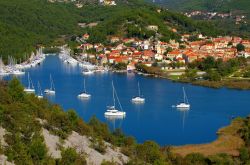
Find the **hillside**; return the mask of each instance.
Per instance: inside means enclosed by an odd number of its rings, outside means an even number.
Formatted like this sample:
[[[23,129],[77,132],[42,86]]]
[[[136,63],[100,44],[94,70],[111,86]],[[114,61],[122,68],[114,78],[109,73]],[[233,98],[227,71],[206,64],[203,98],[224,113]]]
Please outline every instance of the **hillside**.
[[[127,1],[118,1],[118,6],[102,6],[93,4],[89,5],[85,5],[81,8],[76,8],[73,3],[50,3],[46,0],[14,0],[10,1],[6,0],[2,0],[0,3],[0,54],[6,62],[8,56],[14,56],[15,58],[24,60],[36,46],[41,45],[62,44],[73,36],[81,35],[84,31],[90,33],[93,38],[89,39],[93,42],[101,42],[105,43],[107,36],[114,35],[118,35],[128,37],[148,38],[156,35],[156,31],[145,29],[149,25],[157,25],[159,29],[158,29],[157,33],[160,38],[165,41],[171,39],[178,39],[180,33],[187,32],[191,33],[197,31],[209,35],[215,35],[219,33],[217,29],[208,22],[195,21],[177,13],[166,11],[157,12],[157,7],[143,3],[144,2],[131,0]],[[85,28],[81,28],[77,23],[83,23],[89,25],[98,25],[96,26],[86,26]],[[178,29],[178,33],[173,33],[172,28]]]
[[[181,11],[194,10],[199,10],[218,11],[226,11],[237,10],[243,12],[241,13],[246,13],[250,14],[249,8],[250,6],[250,1],[248,0],[157,0],[154,2],[161,4],[163,4],[170,8],[175,9],[177,9]]]
[[[72,34],[79,30],[77,26],[76,27],[77,23],[80,18],[76,11],[74,6],[63,4],[53,4],[49,3],[45,0],[21,0],[23,1],[15,0],[11,1],[7,0],[0,0],[0,54],[5,60],[9,56],[15,56],[18,60],[30,54],[31,50],[35,49],[36,45],[41,44],[50,44],[60,35]]]
[[[234,35],[243,37],[244,38],[249,38],[250,32],[250,9],[249,11],[250,5],[250,1],[248,0],[156,0],[154,4],[162,5],[170,9],[171,10],[182,12],[187,12],[189,13],[193,11],[197,11],[197,10],[202,12],[202,14],[197,16],[191,17],[200,20],[209,20],[213,22],[217,27],[222,27],[224,30],[226,35],[227,34]],[[215,17],[211,18],[211,16],[206,12],[216,12],[222,14],[227,14],[231,16],[221,17]],[[237,20],[241,20],[238,23]]]

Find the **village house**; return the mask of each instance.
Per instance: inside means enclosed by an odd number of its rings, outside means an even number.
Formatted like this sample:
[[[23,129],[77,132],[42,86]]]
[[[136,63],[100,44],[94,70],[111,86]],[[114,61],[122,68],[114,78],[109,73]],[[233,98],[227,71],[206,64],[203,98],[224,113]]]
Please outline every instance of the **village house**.
[[[115,43],[120,41],[120,38],[115,36],[112,36],[110,39],[111,44],[112,43]]]
[[[121,55],[121,50],[112,50],[109,55],[115,57],[117,57]]]
[[[154,59],[158,61],[162,61],[164,57],[162,54],[155,54],[154,57]]]
[[[147,30],[158,31],[158,26],[156,25],[149,25],[148,27],[147,25]]]
[[[246,48],[250,48],[250,40],[242,40],[242,42],[241,42],[245,47]]]
[[[168,47],[168,44],[164,42],[157,42],[154,49],[155,50],[157,54],[164,54],[166,51]]]
[[[167,57],[173,61],[177,56],[181,56],[182,58],[182,53],[178,50],[174,50],[172,51],[167,53]]]
[[[183,53],[184,60],[185,58],[186,60],[184,61],[191,62],[192,62],[198,59],[198,57],[197,53],[193,52],[192,50],[188,49],[189,50],[185,50]]]
[[[129,43],[133,43],[135,40],[135,38],[125,38],[121,41],[124,41],[122,42],[128,44]]]
[[[169,47],[171,47],[173,49],[178,49],[179,47],[179,43],[174,40],[170,40],[169,43]]]
[[[237,46],[237,44],[241,43],[242,39],[243,38],[237,37],[233,37],[232,42],[233,46]]]
[[[88,36],[90,35],[86,33],[81,37],[85,40],[88,40],[90,36]]]
[[[94,45],[87,43],[86,44],[82,44],[81,47],[83,50],[89,50],[95,47],[94,46]]]
[[[215,45],[212,43],[208,43],[206,44],[201,46],[200,49],[201,50],[208,51],[206,52],[210,53],[215,49]]]
[[[204,43],[204,41],[192,41],[194,42],[190,42],[189,44],[192,49],[196,49],[196,50],[200,49],[201,45],[205,44]]]
[[[142,57],[144,61],[152,61],[152,60],[154,57],[155,53],[151,50],[144,50],[142,53]]]
[[[184,41],[182,42],[186,41],[187,42],[190,36],[190,34],[183,34],[181,37],[181,41]]]
[[[150,48],[150,42],[147,40],[143,41],[143,44],[141,44],[141,48],[145,50],[151,49]]]

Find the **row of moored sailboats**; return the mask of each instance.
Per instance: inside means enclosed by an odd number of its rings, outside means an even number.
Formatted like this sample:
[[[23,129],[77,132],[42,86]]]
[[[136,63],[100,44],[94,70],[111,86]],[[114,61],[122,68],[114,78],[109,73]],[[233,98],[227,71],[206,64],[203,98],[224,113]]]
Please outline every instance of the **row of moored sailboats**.
[[[35,90],[34,85],[30,77],[29,72],[28,75],[28,86],[23,90],[27,93],[35,93]],[[51,84],[50,88],[46,89],[45,89],[44,93],[50,95],[54,95],[55,93],[55,88],[52,77],[50,74],[50,84]],[[38,92],[37,97],[39,98],[43,98],[43,94],[39,80],[37,84],[38,90]]]
[[[126,116],[126,112],[123,111],[116,91],[112,80],[113,101],[113,105],[107,107],[107,109],[105,113],[103,114],[107,117],[124,117]],[[176,108],[181,109],[189,110],[190,106],[189,101],[188,103],[187,95],[186,95],[184,87],[183,88],[183,102],[180,103],[175,106]],[[131,101],[136,104],[140,104],[145,102],[145,98],[141,95],[140,89],[140,85],[138,81],[138,96],[132,98]],[[86,89],[86,85],[85,80],[84,78],[84,92],[78,95],[79,98],[88,99],[91,97],[91,94],[87,93]],[[117,100],[121,110],[118,110],[116,106],[116,98]]]
[[[40,64],[45,58],[45,54],[42,53],[42,49],[38,49],[36,53],[32,53],[30,57],[27,61],[23,62],[21,62],[21,59],[18,65],[17,60],[10,56],[8,58],[8,65],[4,65],[2,58],[0,58],[0,76],[17,75],[15,76],[24,75],[25,73],[23,70],[28,68],[35,67],[35,66]]]
[[[103,114],[108,117],[124,117],[126,116],[126,112],[123,111],[123,110],[113,83],[113,80],[112,83],[112,89],[113,101],[113,105],[107,107],[107,111]],[[183,102],[180,103],[175,106],[176,108],[181,109],[188,109],[190,108],[190,104],[188,102],[187,95],[186,95],[184,87],[183,88]],[[136,104],[141,104],[145,102],[145,99],[141,94],[139,81],[138,84],[138,96],[132,98],[131,101]],[[27,93],[35,93],[35,90],[34,85],[30,77],[29,72],[28,74],[28,87],[27,87],[23,90]],[[56,93],[54,84],[51,74],[50,76],[50,88],[44,90],[44,93],[50,95],[55,95],[55,93]],[[77,96],[80,98],[85,99],[89,99],[91,96],[92,95],[88,93],[86,89],[86,83],[84,78],[84,91]],[[38,93],[37,97],[39,98],[43,98],[43,94],[39,80],[37,84],[38,88]],[[117,100],[120,109],[119,111],[116,105],[116,100]]]

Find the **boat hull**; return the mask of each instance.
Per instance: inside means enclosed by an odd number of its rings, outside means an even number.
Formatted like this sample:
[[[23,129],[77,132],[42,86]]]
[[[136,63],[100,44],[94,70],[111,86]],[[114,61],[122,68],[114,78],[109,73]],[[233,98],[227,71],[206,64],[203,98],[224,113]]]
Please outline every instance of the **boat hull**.
[[[48,89],[47,88],[44,92],[47,94],[54,95],[55,93],[55,91]]]
[[[118,111],[118,112],[113,113],[115,112],[106,112],[103,114],[107,117],[109,116],[116,117],[114,116],[121,117],[126,115],[126,112],[122,112]]]
[[[26,88],[25,87],[24,92],[29,93],[35,93],[35,89]]]
[[[190,104],[181,103],[181,104],[176,105],[176,108],[186,108],[186,109],[190,108]]]
[[[135,97],[134,99],[133,97],[131,101],[134,103],[144,103],[145,102],[145,98]]]
[[[42,99],[43,99],[43,96],[42,95],[38,95],[37,98]]]
[[[86,93],[83,93],[78,95],[79,98],[83,98],[87,99],[91,97],[91,95]]]

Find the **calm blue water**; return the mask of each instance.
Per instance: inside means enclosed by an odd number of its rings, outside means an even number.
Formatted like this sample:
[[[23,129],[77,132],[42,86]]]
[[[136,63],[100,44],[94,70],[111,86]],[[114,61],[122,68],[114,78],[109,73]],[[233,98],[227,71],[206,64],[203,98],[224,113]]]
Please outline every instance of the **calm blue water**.
[[[32,80],[37,88],[37,81],[39,81],[43,90],[50,86],[49,75],[51,72],[56,88],[56,96],[48,98],[53,102],[60,104],[66,110],[71,109],[75,109],[82,118],[87,122],[94,114],[100,120],[109,124],[111,129],[120,128],[128,135],[135,136],[138,142],[143,142],[146,140],[153,140],[157,142],[161,145],[172,145],[193,144],[209,142],[216,139],[216,132],[219,128],[229,124],[232,116],[247,116],[250,112],[250,91],[244,91],[224,89],[213,89],[172,82],[164,79],[149,78],[132,74],[116,74],[110,73],[85,76],[87,91],[93,96],[89,101],[80,100],[76,97],[83,89],[83,85],[84,77],[81,73],[79,67],[71,67],[61,62],[57,56],[48,56],[43,64],[35,68],[28,69],[26,73],[29,72]],[[106,110],[106,106],[112,104],[112,91],[111,82],[113,79],[123,109],[127,114],[125,119],[112,121],[105,119],[104,114]],[[188,111],[179,111],[171,106],[182,99],[182,87],[184,86],[192,108]],[[141,90],[146,100],[145,105],[135,105],[130,102],[131,98],[137,94],[137,82],[140,81]],[[28,85],[27,74],[20,78],[24,85]]]

